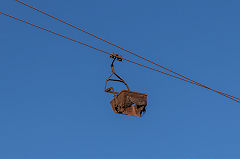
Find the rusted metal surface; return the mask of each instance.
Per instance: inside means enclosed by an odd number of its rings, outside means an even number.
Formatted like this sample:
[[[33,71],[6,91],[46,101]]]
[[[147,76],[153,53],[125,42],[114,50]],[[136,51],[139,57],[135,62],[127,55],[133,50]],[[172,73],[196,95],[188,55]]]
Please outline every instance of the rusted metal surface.
[[[114,53],[110,55],[110,58],[113,58],[113,61],[111,65],[112,74],[110,76],[106,81],[105,86],[105,92],[112,93],[114,97],[110,103],[114,112],[120,114],[130,115],[133,116],[137,116],[141,117],[142,114],[146,111],[147,99],[147,94],[135,92],[130,91],[129,87],[125,81],[118,75],[116,73],[114,69],[114,65],[113,65],[116,59],[119,61],[122,61],[122,57],[119,55]],[[128,90],[123,90],[119,93],[115,91],[113,87],[111,87],[107,88],[107,83],[110,81],[114,81],[124,83],[127,89]],[[111,78],[114,74],[118,79],[113,79]]]
[[[114,112],[116,113],[129,115],[133,116],[137,116],[141,117],[142,113],[146,111],[145,106],[146,108],[147,102],[147,95],[143,93],[134,92],[125,90],[122,90],[118,95],[114,96],[113,100],[110,103]]]

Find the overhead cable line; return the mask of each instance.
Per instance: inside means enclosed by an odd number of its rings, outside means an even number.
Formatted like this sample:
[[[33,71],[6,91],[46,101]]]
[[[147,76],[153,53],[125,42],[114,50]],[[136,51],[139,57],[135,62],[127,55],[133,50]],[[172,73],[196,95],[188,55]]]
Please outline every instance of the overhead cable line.
[[[212,89],[207,86],[202,84],[187,77],[170,69],[159,64],[148,59],[137,54],[122,47],[106,40],[89,32],[74,25],[70,23],[58,18],[37,8],[23,2],[19,0],[15,0],[18,2],[39,12],[48,16],[65,24],[83,32],[94,37],[107,43],[120,49],[140,58],[149,62],[160,67],[177,75],[190,81],[192,81],[189,83],[194,83],[196,85],[203,87],[207,89],[212,90]],[[224,93],[222,93],[230,97],[240,100],[240,98]]]
[[[2,14],[9,17],[22,22],[30,25],[35,27],[46,31],[51,33],[62,37],[67,39],[78,43],[86,46],[96,50],[110,55],[112,53],[109,53],[105,51],[89,45],[84,43],[68,37],[63,35],[50,30],[39,26],[34,24],[21,19],[15,17],[5,13],[1,12],[0,13],[1,14]]]
[[[48,32],[59,36],[72,41],[86,46],[101,52],[106,54],[110,55],[112,54],[108,52],[97,48],[89,45],[85,43],[79,41],[68,37],[64,35],[60,34],[50,30],[34,24],[21,19],[15,17],[11,15],[1,12],[0,13],[1,14],[14,19],[24,23],[28,24],[32,26],[43,30]],[[142,64],[140,64],[136,62],[129,60],[125,58],[122,58],[122,59],[134,64],[150,69],[161,73],[166,75],[169,76],[182,80],[192,84],[197,85],[197,84],[191,81],[189,81],[183,78],[176,76],[173,75],[159,70]],[[238,100],[234,98],[230,97],[232,96],[221,92],[208,87],[206,88],[210,90],[211,90],[224,96],[239,103],[240,103],[240,100]]]

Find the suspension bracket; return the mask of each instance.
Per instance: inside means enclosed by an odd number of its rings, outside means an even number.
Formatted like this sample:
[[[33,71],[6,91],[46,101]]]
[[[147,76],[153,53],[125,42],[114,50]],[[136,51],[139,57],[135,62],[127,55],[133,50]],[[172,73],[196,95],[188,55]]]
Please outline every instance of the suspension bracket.
[[[110,58],[117,59],[118,61],[122,61],[123,60],[121,55],[116,54],[112,53],[110,56]]]

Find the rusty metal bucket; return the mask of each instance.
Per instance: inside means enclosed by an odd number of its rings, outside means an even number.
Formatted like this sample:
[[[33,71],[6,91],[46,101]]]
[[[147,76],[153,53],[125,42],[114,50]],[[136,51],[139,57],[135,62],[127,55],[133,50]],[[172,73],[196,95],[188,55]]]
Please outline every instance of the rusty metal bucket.
[[[147,110],[145,108],[147,104],[147,95],[143,93],[134,92],[125,90],[122,90],[118,95],[114,96],[114,97],[110,103],[114,112],[116,113],[129,115],[133,116],[137,116],[141,117],[142,113],[143,113]]]
[[[113,54],[109,57],[113,58],[113,61],[111,65],[112,74],[110,76],[106,81],[105,86],[105,92],[112,93],[114,97],[110,103],[114,112],[116,113],[134,116],[138,116],[141,117],[141,116],[146,110],[145,108],[147,104],[147,94],[130,91],[130,90],[127,84],[120,76],[116,74],[113,64],[116,59],[119,61],[122,61],[122,57],[116,54]],[[116,92],[115,91],[113,87],[111,87],[107,88],[107,83],[110,81],[120,82],[126,85],[127,90],[122,90],[120,93]],[[111,78],[114,74],[118,79],[111,79]]]

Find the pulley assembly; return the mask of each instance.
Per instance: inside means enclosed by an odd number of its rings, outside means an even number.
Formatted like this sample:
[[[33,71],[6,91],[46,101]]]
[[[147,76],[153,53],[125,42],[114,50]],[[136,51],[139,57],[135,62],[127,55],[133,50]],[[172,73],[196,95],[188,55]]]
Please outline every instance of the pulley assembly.
[[[114,65],[115,60],[122,61],[122,57],[120,55],[112,53],[109,58],[113,58],[112,64],[111,65],[111,69],[112,73],[106,81],[105,84],[105,92],[113,94],[113,98],[110,103],[114,112],[120,114],[130,115],[133,116],[137,116],[141,117],[142,114],[146,111],[147,101],[147,94],[130,91],[128,84],[115,72]],[[127,90],[123,90],[120,92],[116,92],[114,88],[112,87],[107,88],[107,83],[110,81],[120,82],[122,83],[126,86]],[[114,75],[118,78],[116,79],[110,78]]]

